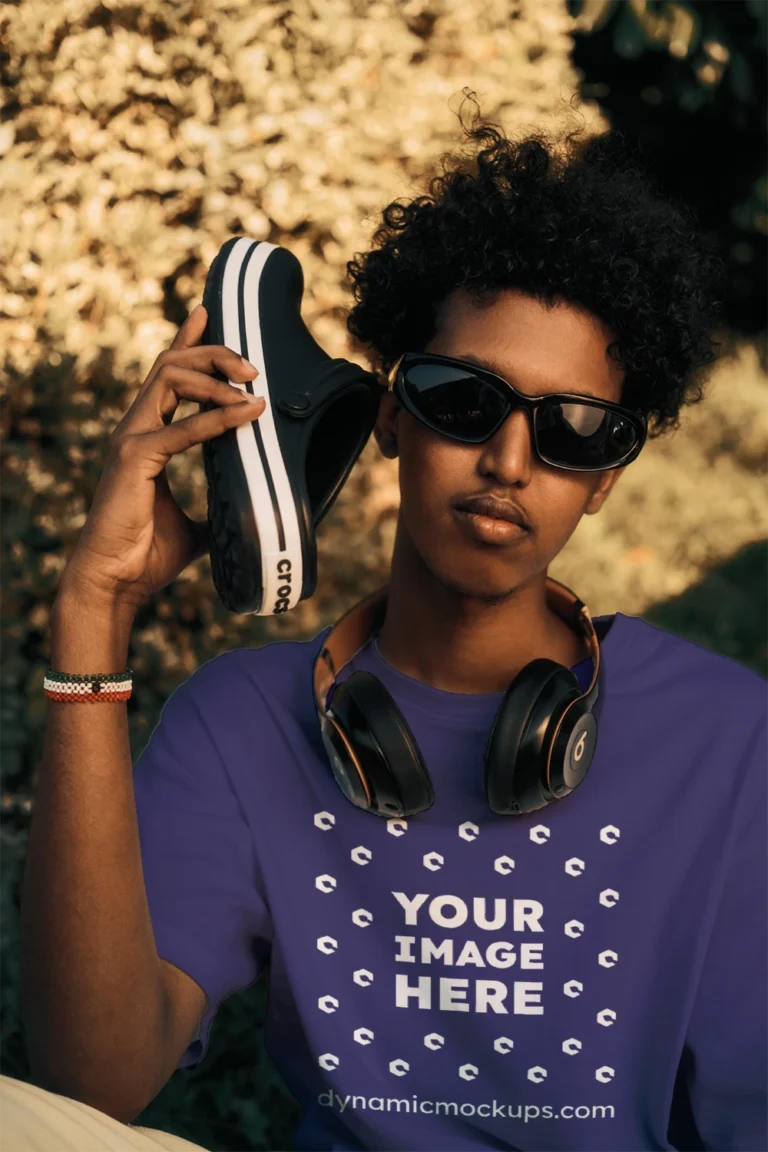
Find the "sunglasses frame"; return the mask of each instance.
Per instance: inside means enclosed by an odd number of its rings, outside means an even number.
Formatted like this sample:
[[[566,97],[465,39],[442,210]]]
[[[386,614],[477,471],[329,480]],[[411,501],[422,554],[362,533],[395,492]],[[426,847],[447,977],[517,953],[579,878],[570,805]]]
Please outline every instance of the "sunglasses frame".
[[[431,353],[401,353],[387,375],[387,388],[397,399],[420,423],[448,439],[467,444],[485,443],[497,432],[510,412],[481,440],[464,438],[433,427],[414,406],[403,387],[405,370],[402,363],[407,360],[406,368],[421,363],[434,363],[460,368],[471,373],[498,390],[502,389],[513,394],[517,401],[517,407],[522,407],[528,413],[534,448],[538,458],[548,466],[571,471],[607,471],[625,467],[637,457],[645,443],[647,432],[647,422],[644,416],[615,403],[596,399],[592,400],[582,395],[565,393],[551,393],[536,397],[530,397],[520,392],[501,376],[463,360]],[[544,403],[551,401],[562,401],[607,409],[620,415],[629,421],[639,433],[638,443],[618,462],[598,468],[563,464],[549,460],[539,449],[535,415],[537,409]]]

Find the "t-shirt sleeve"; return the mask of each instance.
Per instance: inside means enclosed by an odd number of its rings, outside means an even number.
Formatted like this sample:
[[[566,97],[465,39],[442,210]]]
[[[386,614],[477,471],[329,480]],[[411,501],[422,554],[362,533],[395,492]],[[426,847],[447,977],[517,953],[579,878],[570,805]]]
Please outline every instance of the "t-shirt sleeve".
[[[768,1147],[768,788],[768,738],[764,719],[744,761],[722,768],[734,773],[734,783],[745,773],[723,886],[688,1029],[683,1064],[693,1123],[702,1142],[698,1147],[726,1152],[730,1150],[764,1152]]]
[[[133,770],[143,870],[153,930],[159,956],[188,974],[203,990],[208,1000],[200,1028],[179,1062],[178,1068],[191,1068],[201,1060],[207,1049],[210,1025],[223,999],[256,981],[269,956],[272,926],[249,825],[215,738],[215,730],[204,707],[205,685],[213,664],[222,665],[220,657],[205,665],[174,691],[162,708],[160,718]]]

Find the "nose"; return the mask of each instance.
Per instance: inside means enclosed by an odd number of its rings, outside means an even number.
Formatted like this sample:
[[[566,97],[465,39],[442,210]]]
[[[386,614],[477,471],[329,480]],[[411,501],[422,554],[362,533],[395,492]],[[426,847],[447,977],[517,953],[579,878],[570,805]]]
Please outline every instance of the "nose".
[[[535,454],[532,436],[531,416],[523,408],[514,409],[493,436],[481,446],[482,450],[478,462],[478,469],[481,475],[494,477],[502,486],[525,485],[529,483]]]

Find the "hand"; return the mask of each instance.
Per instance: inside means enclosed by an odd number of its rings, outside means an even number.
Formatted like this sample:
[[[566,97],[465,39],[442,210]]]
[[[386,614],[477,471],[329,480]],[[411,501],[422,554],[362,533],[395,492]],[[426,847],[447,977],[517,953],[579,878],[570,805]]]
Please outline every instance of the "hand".
[[[260,416],[266,407],[263,398],[243,401],[243,390],[212,376],[216,369],[232,381],[245,383],[259,373],[235,352],[223,346],[198,346],[208,319],[204,306],[197,305],[180,328],[170,348],[159,355],[135,399],[112,434],[106,460],[85,525],[60,581],[59,592],[74,590],[77,596],[130,604],[135,610],[208,549],[208,525],[191,520],[172,497],[164,467],[173,455]],[[172,422],[180,399],[214,403],[221,406]]]

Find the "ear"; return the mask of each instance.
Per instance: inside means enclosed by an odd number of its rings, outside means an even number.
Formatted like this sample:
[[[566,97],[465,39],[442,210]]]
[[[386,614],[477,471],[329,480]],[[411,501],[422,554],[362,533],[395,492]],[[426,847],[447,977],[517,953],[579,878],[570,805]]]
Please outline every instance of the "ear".
[[[600,509],[614,486],[625,469],[619,468],[604,472],[600,476],[597,487],[590,497],[585,510],[585,515],[592,515],[597,513]]]
[[[401,407],[391,392],[383,391],[380,401],[379,410],[374,430],[375,437],[382,455],[389,459],[394,459],[398,456],[397,439],[397,416]]]

